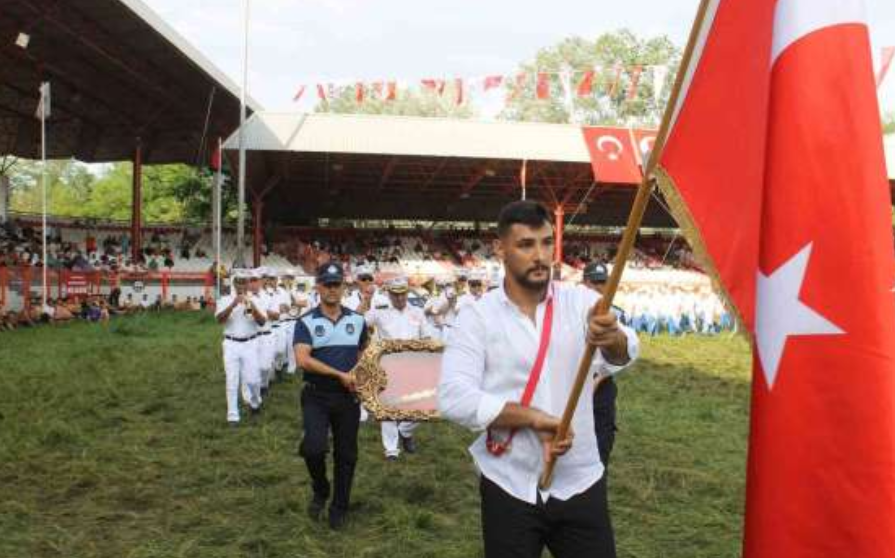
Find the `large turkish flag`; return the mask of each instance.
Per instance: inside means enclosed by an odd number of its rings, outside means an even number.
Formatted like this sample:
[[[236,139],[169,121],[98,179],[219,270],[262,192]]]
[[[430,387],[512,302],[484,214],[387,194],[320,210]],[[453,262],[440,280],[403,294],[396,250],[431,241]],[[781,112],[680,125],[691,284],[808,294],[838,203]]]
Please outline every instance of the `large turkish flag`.
[[[707,33],[701,34],[660,163],[663,188],[692,241],[705,257],[753,336],[755,349],[744,549],[747,558],[895,558],[895,264],[889,196],[867,29],[861,0],[713,0],[708,2]]]

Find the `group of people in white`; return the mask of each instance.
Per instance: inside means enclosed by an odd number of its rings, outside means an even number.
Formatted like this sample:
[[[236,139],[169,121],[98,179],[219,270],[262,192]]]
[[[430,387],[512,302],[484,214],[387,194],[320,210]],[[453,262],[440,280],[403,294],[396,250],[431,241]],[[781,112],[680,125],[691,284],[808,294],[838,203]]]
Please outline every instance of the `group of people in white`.
[[[235,269],[230,275],[230,292],[216,301],[216,318],[224,327],[223,356],[226,377],[227,421],[236,427],[240,422],[239,395],[251,414],[260,413],[271,386],[282,375],[295,375],[297,367],[293,346],[296,322],[320,303],[320,294],[297,279],[296,270],[277,271],[263,267],[255,269]],[[455,281],[439,280],[436,294],[426,300],[415,298],[417,305],[409,304],[411,289],[406,276],[398,275],[388,280],[381,289],[376,286],[372,270],[360,265],[354,271],[352,288],[346,291],[342,304],[345,308],[363,315],[374,336],[383,339],[433,339],[446,341],[459,312],[466,305],[473,304],[485,292],[487,285],[485,273],[476,270],[459,274]],[[396,459],[402,449],[412,453],[416,448],[412,436],[415,423],[382,423],[383,449],[388,459]]]
[[[221,298],[215,306],[217,319],[224,327],[223,353],[226,376],[227,421],[234,426],[240,422],[239,396],[252,414],[259,413],[270,388],[280,375],[295,375],[297,366],[293,347],[295,326],[299,317],[319,305],[319,292],[302,280],[297,269],[277,270],[263,267],[255,269],[235,269],[230,276],[230,292]],[[500,279],[482,269],[462,269],[453,277],[436,279],[434,293],[413,289],[406,276],[397,275],[377,288],[373,270],[364,264],[352,268],[353,276],[341,302],[345,308],[363,315],[374,337],[385,339],[434,339],[447,343],[459,314],[465,306],[473,304],[488,290],[497,286]],[[676,286],[622,284],[615,301],[622,322],[638,332],[650,335],[666,332],[672,335],[694,333],[710,335],[733,327],[734,321],[708,283]],[[416,450],[412,435],[416,424],[408,423],[383,423],[382,436],[386,458],[395,460],[402,450]],[[608,269],[600,263],[586,267],[585,273],[605,282]]]

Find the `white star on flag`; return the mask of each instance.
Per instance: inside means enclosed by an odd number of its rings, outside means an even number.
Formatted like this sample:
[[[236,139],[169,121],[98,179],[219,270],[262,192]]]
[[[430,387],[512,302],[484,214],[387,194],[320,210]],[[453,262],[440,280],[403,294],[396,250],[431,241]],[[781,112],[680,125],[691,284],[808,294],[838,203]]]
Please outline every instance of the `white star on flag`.
[[[791,336],[826,335],[844,334],[845,332],[811,308],[800,301],[799,297],[812,247],[810,242],[795,255],[768,276],[758,271],[756,310],[756,340],[759,358],[766,378],[769,389],[773,388],[787,340]]]

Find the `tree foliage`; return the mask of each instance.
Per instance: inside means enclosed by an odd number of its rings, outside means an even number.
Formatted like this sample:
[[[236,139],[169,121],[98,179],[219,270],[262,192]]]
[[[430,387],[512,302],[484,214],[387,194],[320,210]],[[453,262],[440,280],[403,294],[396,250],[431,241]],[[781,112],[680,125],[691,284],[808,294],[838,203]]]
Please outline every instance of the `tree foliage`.
[[[891,134],[895,133],[895,113],[889,113],[884,116],[882,121],[883,129],[883,134]]]
[[[77,218],[126,221],[131,218],[132,196],[132,164],[118,163],[91,167],[73,160],[48,161],[47,172],[48,212],[52,215]],[[157,165],[143,167],[143,221],[149,223],[210,222],[212,207],[212,176],[207,170],[198,170],[185,165]],[[10,200],[11,210],[28,213],[40,213],[42,209],[41,162],[21,160],[7,171],[10,178],[11,195]],[[226,186],[223,190],[223,210],[226,216],[236,216],[236,193],[233,187]]]
[[[680,60],[680,50],[665,36],[642,39],[626,29],[612,33],[606,33],[593,40],[578,37],[568,38],[553,46],[541,49],[532,60],[521,64],[517,73],[529,76],[519,91],[514,79],[505,85],[509,101],[500,116],[506,120],[615,125],[635,124],[640,125],[657,125],[667,100],[676,68]],[[665,65],[669,68],[662,93],[658,103],[654,101],[652,76],[642,74],[635,98],[629,101],[626,96],[632,79],[630,69],[639,66]],[[598,71],[594,80],[594,94],[588,97],[568,96],[557,74],[570,71],[572,93],[583,72],[597,67]],[[540,72],[549,73],[551,78],[549,99],[537,99],[535,75]],[[620,75],[611,98],[617,67],[626,69]]]

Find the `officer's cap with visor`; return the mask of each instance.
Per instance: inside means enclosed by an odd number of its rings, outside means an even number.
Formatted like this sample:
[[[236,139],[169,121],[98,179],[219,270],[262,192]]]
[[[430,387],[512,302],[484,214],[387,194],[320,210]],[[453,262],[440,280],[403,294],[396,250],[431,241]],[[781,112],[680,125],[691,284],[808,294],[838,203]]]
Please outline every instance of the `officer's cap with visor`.
[[[585,267],[583,273],[583,278],[588,281],[595,283],[604,283],[608,281],[608,270],[605,264],[596,262],[592,262]]]
[[[317,271],[316,278],[316,283],[320,285],[332,284],[336,283],[340,284],[344,282],[344,274],[341,266],[335,263],[327,263],[320,266]]]
[[[387,284],[387,289],[389,293],[398,294],[403,294],[408,292],[409,288],[408,281],[406,277],[402,276],[398,276],[389,280]]]
[[[355,280],[372,280],[374,275],[372,268],[366,265],[360,265],[355,268],[354,273]]]

